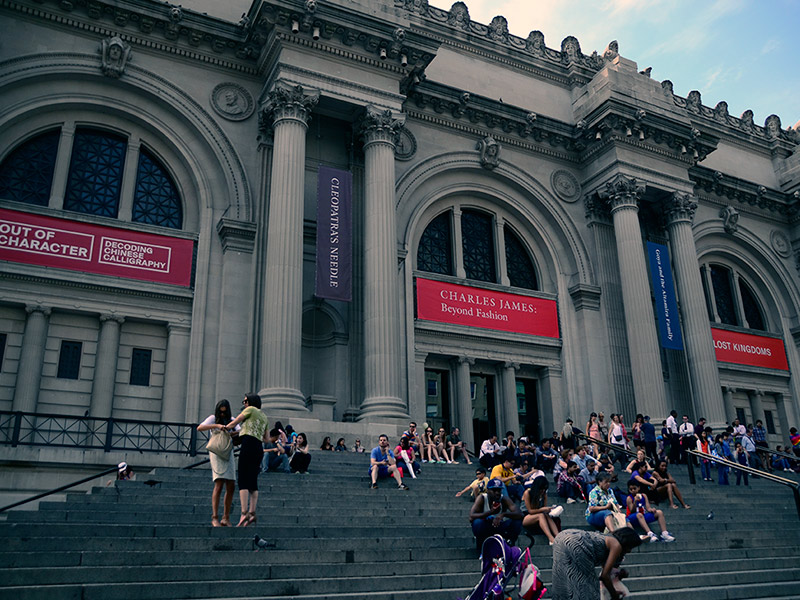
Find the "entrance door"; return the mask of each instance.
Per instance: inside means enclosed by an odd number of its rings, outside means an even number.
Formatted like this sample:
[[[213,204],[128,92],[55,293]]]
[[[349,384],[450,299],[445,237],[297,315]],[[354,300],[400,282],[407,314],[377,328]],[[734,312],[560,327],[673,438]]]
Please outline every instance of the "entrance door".
[[[449,434],[449,430],[451,420],[450,416],[449,371],[431,370],[425,369],[426,390],[425,411],[425,420],[433,430],[435,434],[439,427],[443,427]]]
[[[474,449],[478,450],[484,440],[488,439],[491,435],[497,433],[497,427],[495,407],[494,377],[490,375],[474,374],[470,378],[470,390],[473,412]]]
[[[540,441],[540,429],[537,390],[537,381],[532,379],[516,379],[516,390],[520,430],[519,437],[525,435],[531,440]]]

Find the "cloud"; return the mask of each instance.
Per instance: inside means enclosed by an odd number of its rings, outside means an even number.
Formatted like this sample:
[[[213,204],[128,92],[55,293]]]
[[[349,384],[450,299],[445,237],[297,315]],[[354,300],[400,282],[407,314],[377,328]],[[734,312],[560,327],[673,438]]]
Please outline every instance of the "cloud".
[[[778,49],[781,45],[779,40],[773,38],[766,41],[764,45],[761,50],[761,54],[764,55],[774,51]]]

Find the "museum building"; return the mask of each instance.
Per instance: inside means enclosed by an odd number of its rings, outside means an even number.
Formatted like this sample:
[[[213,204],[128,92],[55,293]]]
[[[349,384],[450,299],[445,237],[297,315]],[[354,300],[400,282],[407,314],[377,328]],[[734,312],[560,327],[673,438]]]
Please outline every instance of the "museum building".
[[[591,411],[649,414],[659,424],[672,408],[717,427],[735,418],[764,421],[771,444],[782,443],[800,415],[800,285],[800,131],[784,127],[776,114],[756,125],[751,111],[733,117],[724,102],[708,107],[697,90],[682,98],[610,43],[604,51],[585,54],[574,36],[548,46],[541,31],[514,37],[502,15],[487,25],[473,21],[463,1],[444,11],[423,0],[261,0],[243,4],[238,22],[212,15],[213,1],[183,7],[153,0],[0,0],[0,435],[5,445],[16,414],[159,423],[198,423],[225,397],[236,407],[244,392],[259,391],[268,415],[310,433],[312,446],[327,432],[372,440],[380,431],[401,432],[410,420],[460,429],[470,445],[506,429],[540,438],[572,417],[581,429]]]

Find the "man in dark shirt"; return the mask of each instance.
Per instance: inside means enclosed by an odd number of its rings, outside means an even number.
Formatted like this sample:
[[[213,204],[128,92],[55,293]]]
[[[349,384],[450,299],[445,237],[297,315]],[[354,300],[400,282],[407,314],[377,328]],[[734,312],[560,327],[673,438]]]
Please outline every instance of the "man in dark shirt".
[[[557,452],[551,447],[551,439],[545,439],[542,443],[541,447],[536,451],[536,464],[538,468],[546,472],[551,472],[556,463],[558,456]]]
[[[646,455],[654,461],[658,461],[655,427],[650,422],[650,418],[647,414],[644,418],[644,422],[641,427]]]

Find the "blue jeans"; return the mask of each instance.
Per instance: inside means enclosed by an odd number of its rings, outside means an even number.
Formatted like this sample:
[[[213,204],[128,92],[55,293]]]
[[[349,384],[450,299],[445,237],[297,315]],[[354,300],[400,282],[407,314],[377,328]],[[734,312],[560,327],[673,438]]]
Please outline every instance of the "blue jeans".
[[[498,527],[493,526],[493,516],[485,519],[475,519],[472,523],[472,531],[477,540],[479,549],[482,545],[483,541],[490,536],[498,533],[502,535],[504,539],[508,540],[513,544],[520,534],[522,527],[522,520],[503,519]]]
[[[711,470],[710,461],[701,458],[700,463],[701,476],[704,480],[711,479]]]
[[[718,481],[719,485],[729,485],[728,475],[729,467],[720,465],[718,467]]]
[[[591,526],[597,529],[602,531],[605,527],[605,518],[613,514],[611,510],[600,510],[602,511],[593,512],[589,514],[586,518],[587,523]]]
[[[736,472],[736,486],[740,485],[740,482],[743,476],[744,479],[744,485],[747,486],[749,485],[749,474],[745,472],[738,470]]]

